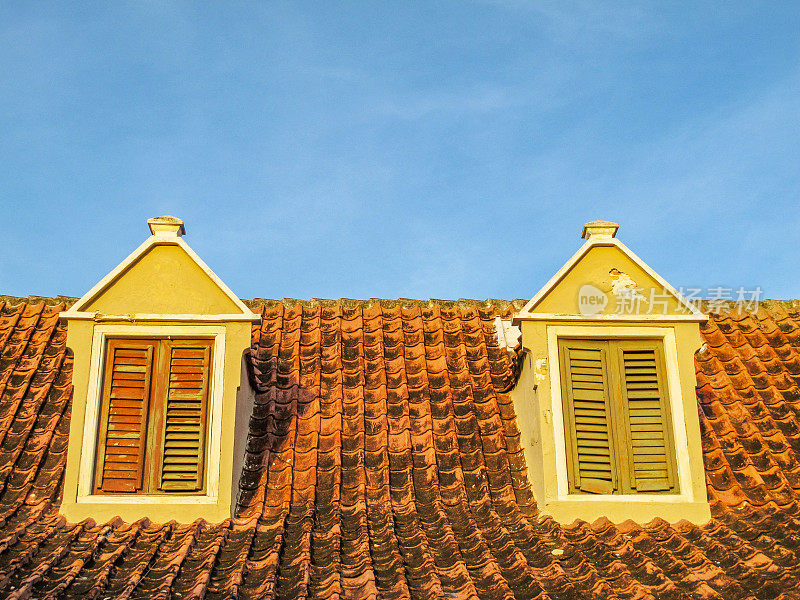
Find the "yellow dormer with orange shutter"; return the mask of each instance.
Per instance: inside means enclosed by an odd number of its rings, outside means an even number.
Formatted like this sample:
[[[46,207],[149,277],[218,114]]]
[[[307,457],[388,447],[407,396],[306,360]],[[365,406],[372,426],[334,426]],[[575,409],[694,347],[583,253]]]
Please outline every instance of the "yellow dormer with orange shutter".
[[[238,474],[234,466],[234,434],[246,435],[246,408],[236,406],[238,387],[250,385],[242,377],[242,354],[250,345],[252,323],[260,318],[238,299],[181,238],[185,231],[182,220],[167,216],[148,220],[152,235],[116,268],[60,316],[68,322],[67,343],[74,355],[72,414],[62,512],[72,522],[89,517],[102,521],[118,515],[129,522],[146,516],[156,521],[207,519],[216,522],[231,516]]]

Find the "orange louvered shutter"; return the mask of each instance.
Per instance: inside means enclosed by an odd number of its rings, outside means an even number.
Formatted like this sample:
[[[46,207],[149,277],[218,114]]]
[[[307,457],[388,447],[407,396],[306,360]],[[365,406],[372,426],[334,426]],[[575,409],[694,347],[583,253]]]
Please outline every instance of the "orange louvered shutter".
[[[108,344],[100,420],[96,475],[96,489],[101,492],[134,493],[142,489],[147,443],[148,418],[150,405],[155,345],[155,341],[111,340]]]
[[[191,492],[203,489],[203,475],[206,439],[207,408],[211,373],[212,342],[208,340],[173,340],[164,342],[163,365],[165,382],[159,387],[164,397],[162,408],[162,429],[160,433],[160,453],[157,489],[166,492]]]

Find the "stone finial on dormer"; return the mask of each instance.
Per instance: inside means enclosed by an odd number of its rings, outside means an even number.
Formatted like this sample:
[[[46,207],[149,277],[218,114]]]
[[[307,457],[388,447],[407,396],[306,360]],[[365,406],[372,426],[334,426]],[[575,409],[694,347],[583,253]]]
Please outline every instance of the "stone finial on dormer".
[[[619,227],[618,223],[602,220],[596,220],[585,224],[584,224],[581,235],[582,239],[609,239],[614,237]]]
[[[174,236],[179,237],[186,233],[182,219],[169,215],[165,215],[148,219],[148,225],[153,235],[168,237]]]

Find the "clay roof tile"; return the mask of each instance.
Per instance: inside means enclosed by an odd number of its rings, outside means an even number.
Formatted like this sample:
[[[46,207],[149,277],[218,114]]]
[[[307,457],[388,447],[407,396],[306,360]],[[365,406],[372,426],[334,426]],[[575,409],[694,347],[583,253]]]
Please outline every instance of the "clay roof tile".
[[[258,300],[247,303],[264,316],[254,327],[248,367],[257,392],[234,519],[222,523],[164,524],[122,522],[67,524],[58,515],[70,412],[72,355],[65,350],[65,329],[56,314],[75,299],[0,299],[0,580],[0,590],[9,597],[247,598],[266,597],[412,597],[651,598],[674,597],[721,598],[794,597],[800,585],[797,557],[800,550],[800,319],[795,304],[766,303],[755,314],[724,310],[702,327],[705,347],[695,356],[708,493],[714,518],[705,526],[656,520],[645,525],[601,521],[561,525],[537,513],[529,485],[513,404],[506,392],[517,378],[523,347],[508,349],[495,338],[495,318],[508,319],[525,301]],[[291,418],[296,417],[293,444],[286,441]]]

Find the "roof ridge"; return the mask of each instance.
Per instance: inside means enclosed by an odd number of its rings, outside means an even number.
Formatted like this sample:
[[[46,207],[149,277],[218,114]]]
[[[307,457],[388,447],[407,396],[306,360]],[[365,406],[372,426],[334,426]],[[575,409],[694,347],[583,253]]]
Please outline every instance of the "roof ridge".
[[[351,308],[372,306],[377,303],[389,307],[411,307],[423,305],[432,306],[480,306],[506,309],[510,307],[520,311],[528,300],[517,298],[511,299],[493,298],[479,299],[461,298],[457,299],[423,298],[378,298],[374,297],[367,299],[339,298],[338,299],[313,297],[304,299],[285,297],[280,299],[256,297],[252,299],[240,299],[250,309],[261,305],[274,306],[281,304],[285,306],[295,306],[299,304],[307,307],[340,305]],[[78,301],[77,297],[62,295],[52,296],[30,295],[26,297],[0,294],[0,301],[12,306],[20,304],[38,304],[43,303],[48,306],[64,304],[68,307]],[[800,313],[800,297],[791,299],[766,299],[758,301],[758,306],[768,309],[780,307],[791,313]],[[737,308],[737,302],[733,300],[714,300],[715,311],[709,310],[710,300],[701,300],[700,309],[705,313],[730,311]]]
[[[75,303],[79,299],[76,297],[60,295],[54,297],[34,295],[30,295],[27,297],[22,297],[10,295],[4,295],[0,294],[0,301],[12,305],[17,305],[22,303],[27,304],[36,304],[43,303],[48,306],[58,305],[63,303],[69,306]]]
[[[273,299],[265,298],[256,298],[242,301],[251,308],[261,305],[274,306],[281,304],[285,306],[295,306],[299,304],[306,307],[327,306],[333,306],[340,305],[353,308],[358,307],[370,307],[376,304],[391,307],[411,307],[423,305],[430,306],[470,306],[499,307],[503,309],[513,307],[518,310],[522,308],[527,301],[523,299],[502,299],[488,298],[483,300],[462,298],[456,299],[440,299],[436,298],[424,299],[402,298],[393,299],[381,298],[360,299],[344,298],[335,299],[317,298],[302,299],[292,298]]]

